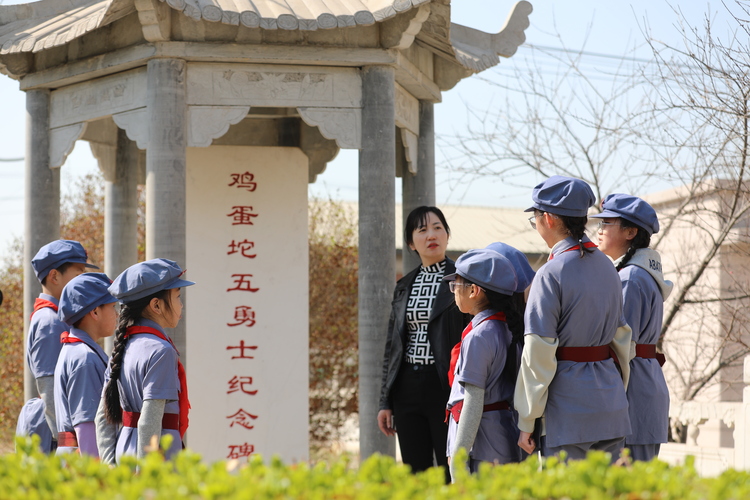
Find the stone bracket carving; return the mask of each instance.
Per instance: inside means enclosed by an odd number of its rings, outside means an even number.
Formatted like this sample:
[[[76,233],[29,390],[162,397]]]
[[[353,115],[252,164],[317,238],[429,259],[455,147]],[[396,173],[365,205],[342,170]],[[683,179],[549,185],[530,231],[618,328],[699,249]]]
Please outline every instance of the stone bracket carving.
[[[419,135],[419,101],[402,87],[396,83],[395,88],[395,121],[397,126],[408,130],[414,134]]]
[[[400,128],[401,137],[404,146],[405,154],[409,172],[413,175],[416,175],[418,171],[418,136],[409,130],[404,128]]]
[[[224,135],[228,130],[230,126],[238,123],[247,116],[251,106],[188,106],[189,125],[188,134],[188,147],[206,147],[210,146],[213,140]]]
[[[138,16],[142,27],[142,31],[145,39],[150,42],[166,41],[170,39],[171,29],[171,11],[168,5],[162,1],[156,0],[135,0],[134,4],[138,12]]]
[[[429,3],[420,6],[411,16],[405,15],[393,18],[385,22],[381,31],[382,46],[385,48],[393,48],[402,50],[407,49],[411,46],[414,41],[416,35],[421,31],[423,23],[428,19],[431,11]]]
[[[73,149],[75,142],[84,134],[87,123],[84,122],[52,129],[50,130],[49,147],[49,154],[50,168],[58,168],[63,165],[67,157]]]
[[[361,109],[353,108],[323,108],[299,107],[298,110],[304,122],[311,126],[317,127],[325,138],[335,140],[339,147],[345,149],[361,149]]]
[[[116,157],[117,151],[116,145],[107,144],[105,143],[89,142],[90,147],[93,155],[97,161],[105,180],[109,182],[114,182],[115,178]]]
[[[115,114],[112,117],[117,126],[125,131],[129,139],[136,142],[139,149],[143,150],[147,149],[149,138],[149,125],[147,108],[144,107],[131,111]]]
[[[318,128],[310,126],[303,122],[300,129],[300,147],[309,160],[308,183],[314,183],[318,175],[324,172],[328,163],[336,157],[339,151],[339,148],[334,141],[324,138]]]

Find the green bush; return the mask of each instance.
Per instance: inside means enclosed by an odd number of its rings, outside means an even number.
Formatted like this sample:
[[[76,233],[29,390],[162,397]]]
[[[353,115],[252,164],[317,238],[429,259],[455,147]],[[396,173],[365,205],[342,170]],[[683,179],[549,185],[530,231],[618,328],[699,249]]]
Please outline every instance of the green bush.
[[[412,476],[408,468],[387,457],[374,455],[355,470],[346,459],[330,463],[284,465],[278,458],[266,463],[258,456],[251,457],[248,464],[224,461],[205,465],[198,454],[188,451],[178,454],[172,462],[165,461],[160,454],[152,453],[136,467],[136,459],[128,459],[113,469],[94,459],[77,455],[46,456],[37,451],[36,441],[18,440],[18,453],[0,455],[0,498],[32,500],[39,499],[73,500],[92,499],[255,499],[401,499],[408,500],[431,499],[439,500],[478,499],[659,499],[750,499],[750,473],[731,470],[716,478],[699,478],[691,463],[676,468],[658,461],[627,466],[609,466],[608,457],[602,453],[592,453],[587,460],[565,464],[551,458],[542,465],[534,457],[521,464],[498,466],[484,465],[477,475],[464,474],[456,485],[445,486],[442,470],[434,469]]]

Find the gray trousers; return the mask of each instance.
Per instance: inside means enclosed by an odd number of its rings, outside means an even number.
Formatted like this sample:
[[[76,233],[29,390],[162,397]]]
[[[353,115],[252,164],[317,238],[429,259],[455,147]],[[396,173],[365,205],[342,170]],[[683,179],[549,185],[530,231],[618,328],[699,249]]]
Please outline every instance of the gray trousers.
[[[546,457],[557,455],[562,451],[566,451],[568,460],[578,460],[585,459],[588,451],[593,450],[605,451],[611,454],[612,464],[619,459],[621,451],[625,446],[625,437],[606,440],[582,443],[567,444],[555,447],[546,446],[546,436],[541,436],[541,447],[542,455]]]

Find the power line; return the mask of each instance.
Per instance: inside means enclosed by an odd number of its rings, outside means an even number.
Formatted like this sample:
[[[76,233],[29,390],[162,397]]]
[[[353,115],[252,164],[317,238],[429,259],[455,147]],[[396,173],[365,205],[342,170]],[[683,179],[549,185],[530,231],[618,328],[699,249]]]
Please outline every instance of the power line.
[[[25,158],[21,157],[22,158],[0,158],[0,162],[17,162],[24,161]]]
[[[581,50],[576,50],[557,47],[531,44],[523,44],[532,49],[543,51],[548,51],[559,52],[568,54],[581,55],[591,57],[595,57],[611,59],[621,61],[628,61],[644,63],[653,63],[654,60],[633,57],[629,57],[621,55],[608,54]]]

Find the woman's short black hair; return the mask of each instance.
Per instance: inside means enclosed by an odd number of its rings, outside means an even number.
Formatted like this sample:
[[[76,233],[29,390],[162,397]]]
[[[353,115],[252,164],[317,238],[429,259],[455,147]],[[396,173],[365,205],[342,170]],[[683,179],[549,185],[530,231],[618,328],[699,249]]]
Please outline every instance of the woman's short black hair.
[[[413,245],[413,232],[417,229],[426,225],[429,213],[432,213],[436,215],[445,229],[448,236],[450,236],[450,229],[443,213],[439,208],[432,206],[420,206],[411,211],[406,220],[404,231],[405,231],[404,238],[408,246]]]

